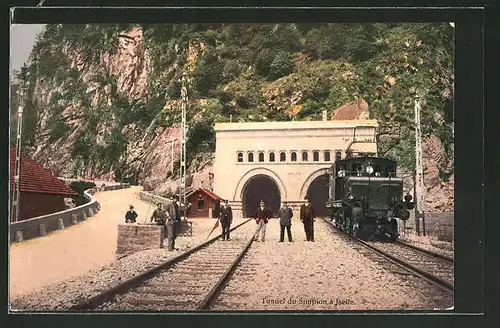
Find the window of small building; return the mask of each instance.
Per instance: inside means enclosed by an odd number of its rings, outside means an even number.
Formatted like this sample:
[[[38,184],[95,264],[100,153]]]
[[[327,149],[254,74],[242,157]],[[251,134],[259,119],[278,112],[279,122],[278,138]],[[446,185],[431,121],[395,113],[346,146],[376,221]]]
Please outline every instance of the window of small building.
[[[280,161],[282,162],[286,161],[286,154],[285,152],[281,152],[280,155]]]
[[[248,162],[253,162],[254,161],[254,157],[253,153],[248,153]]]
[[[264,160],[264,154],[265,153],[261,152],[259,154],[259,162],[263,162]]]
[[[335,154],[335,159],[336,161],[341,160],[341,155],[342,155],[340,151],[337,151]]]
[[[243,162],[243,154],[242,152],[238,152],[237,157],[237,161],[239,162]]]
[[[313,161],[319,161],[319,153],[318,151],[314,151],[313,154]]]
[[[297,161],[297,154],[296,152],[292,152],[291,155],[291,161]]]
[[[204,199],[198,199],[197,204],[197,209],[203,209],[204,207]]]
[[[275,154],[276,153],[272,152],[269,154],[269,160],[270,162],[274,162],[275,160]]]
[[[330,157],[330,151],[325,151],[324,154],[324,159],[325,161],[329,161],[331,160]]]
[[[302,160],[304,161],[308,161],[308,154],[305,150],[303,153],[302,151]]]

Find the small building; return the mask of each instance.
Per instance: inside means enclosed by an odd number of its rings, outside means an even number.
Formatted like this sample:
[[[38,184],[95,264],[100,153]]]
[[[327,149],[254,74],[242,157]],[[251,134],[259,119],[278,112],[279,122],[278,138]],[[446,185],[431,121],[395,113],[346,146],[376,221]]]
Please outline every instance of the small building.
[[[219,216],[220,208],[220,203],[222,198],[212,192],[204,188],[200,188],[191,192],[186,196],[187,202],[191,204],[191,207],[188,213],[188,218],[216,218]]]
[[[65,198],[70,198],[79,195],[66,185],[63,181],[59,179],[50,171],[42,167],[36,162],[28,156],[21,154],[20,163],[21,163],[20,176],[20,181],[19,214],[18,221],[24,220],[61,211],[66,210]],[[12,210],[12,199],[15,179],[16,147],[11,146],[10,155],[10,207]]]

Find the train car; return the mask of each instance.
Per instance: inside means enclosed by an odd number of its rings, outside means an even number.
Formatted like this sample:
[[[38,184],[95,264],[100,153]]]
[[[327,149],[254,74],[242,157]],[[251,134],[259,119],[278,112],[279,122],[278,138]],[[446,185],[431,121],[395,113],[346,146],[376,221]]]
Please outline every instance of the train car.
[[[388,237],[394,242],[398,237],[398,226],[396,218],[407,220],[410,216],[409,210],[413,209],[415,205],[412,201],[412,196],[408,194],[403,197],[403,178],[396,176],[396,161],[377,157],[357,157],[336,161],[329,170],[329,199],[326,204],[331,214],[331,219],[337,227],[351,235],[357,237],[377,236],[382,237]]]

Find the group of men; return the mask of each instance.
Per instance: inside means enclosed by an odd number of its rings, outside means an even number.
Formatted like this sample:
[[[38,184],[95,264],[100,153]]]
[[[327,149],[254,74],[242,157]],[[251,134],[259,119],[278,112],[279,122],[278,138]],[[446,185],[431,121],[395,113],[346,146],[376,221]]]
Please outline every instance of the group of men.
[[[307,197],[306,196],[305,202],[300,209],[300,221],[303,223],[307,241],[314,242],[314,222],[315,212]],[[259,208],[256,211],[253,217],[256,221],[257,225],[255,232],[255,241],[258,241],[259,234],[261,237],[261,241],[264,242],[267,223],[272,216],[272,212],[261,199]],[[280,238],[279,242],[284,242],[284,232],[287,231],[288,239],[289,242],[293,242],[291,230],[291,220],[293,216],[293,212],[286,201],[283,201],[281,207],[278,212],[278,216],[280,220]],[[232,222],[232,210],[226,199],[221,207],[219,219],[222,227],[222,240],[230,240],[229,235],[230,226]]]
[[[149,223],[153,223],[165,227],[165,231],[167,239],[167,246],[169,251],[178,250],[175,246],[175,241],[177,233],[179,229],[179,225],[181,218],[178,201],[179,197],[175,195],[170,198],[171,202],[168,204],[166,209],[163,209],[163,204],[158,202],[157,206],[150,219]],[[130,210],[125,214],[126,223],[136,223],[137,214],[134,210],[134,206],[130,206]]]
[[[172,196],[171,201],[164,211],[162,203],[157,203],[157,208],[153,213],[150,219],[150,223],[154,222],[159,225],[165,227],[166,232],[168,251],[178,250],[175,247],[175,239],[178,231],[181,218],[178,202],[178,196]],[[303,223],[307,241],[314,242],[314,223],[315,211],[306,196],[305,202],[300,209],[300,221]],[[260,205],[253,217],[256,221],[257,225],[254,240],[258,241],[259,234],[261,237],[261,241],[264,242],[267,223],[272,216],[272,211],[268,208],[262,199]],[[280,220],[280,238],[279,242],[284,242],[284,234],[286,229],[289,242],[293,242],[291,230],[291,220],[293,216],[293,212],[286,201],[283,201],[281,207],[278,212],[278,216]],[[228,200],[224,200],[220,210],[219,218],[222,229],[222,241],[230,241],[230,226],[233,220],[232,210],[228,203]],[[137,216],[133,206],[130,206],[130,210],[125,214],[126,223],[135,223]]]

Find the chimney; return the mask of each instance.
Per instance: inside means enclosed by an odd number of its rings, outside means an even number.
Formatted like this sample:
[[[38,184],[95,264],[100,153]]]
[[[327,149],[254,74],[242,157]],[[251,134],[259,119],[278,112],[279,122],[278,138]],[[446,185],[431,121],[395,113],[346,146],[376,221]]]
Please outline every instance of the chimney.
[[[322,121],[327,121],[327,110],[323,110],[322,113]]]

